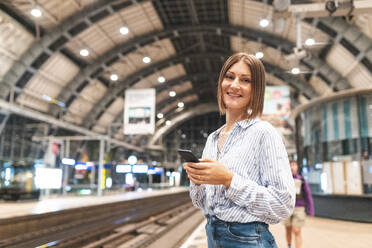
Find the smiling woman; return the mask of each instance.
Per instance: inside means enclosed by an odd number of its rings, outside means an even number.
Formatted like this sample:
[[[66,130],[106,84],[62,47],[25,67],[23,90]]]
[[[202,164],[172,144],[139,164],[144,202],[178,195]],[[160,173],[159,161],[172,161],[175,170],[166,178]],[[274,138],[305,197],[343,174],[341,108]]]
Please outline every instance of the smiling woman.
[[[190,195],[194,205],[202,209],[207,221],[206,230],[209,248],[220,247],[277,247],[275,241],[268,228],[268,224],[277,223],[281,220],[287,218],[293,212],[295,197],[295,191],[286,151],[280,135],[276,131],[269,123],[259,120],[263,110],[265,83],[265,71],[262,62],[254,56],[243,53],[237,53],[228,58],[220,73],[218,81],[218,103],[221,114],[226,114],[226,124],[208,136],[200,163],[185,163],[185,169],[191,181],[190,186]]]

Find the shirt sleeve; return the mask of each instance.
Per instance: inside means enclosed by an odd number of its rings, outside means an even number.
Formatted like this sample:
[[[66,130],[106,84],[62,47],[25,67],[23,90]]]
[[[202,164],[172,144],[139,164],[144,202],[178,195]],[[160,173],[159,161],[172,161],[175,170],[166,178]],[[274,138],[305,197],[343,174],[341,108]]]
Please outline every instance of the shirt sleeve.
[[[289,217],[293,211],[295,203],[295,190],[294,183],[290,169],[287,153],[281,137],[271,125],[270,128],[264,131],[258,145],[259,149],[258,162],[260,177],[260,184],[238,174],[234,173],[230,186],[226,192],[226,196],[239,206],[244,207],[253,215],[259,216],[263,219],[269,219],[278,222]]]
[[[205,185],[197,185],[190,181],[190,190],[189,188],[190,193],[190,197],[194,206],[199,208],[203,208],[206,196],[206,192]],[[207,140],[202,154],[202,158],[205,158],[209,149],[208,145],[210,144],[210,135]]]
[[[314,216],[314,209],[312,197],[311,191],[308,183],[304,180],[304,198],[305,202],[306,210],[307,215],[312,216]]]
[[[190,180],[190,197],[194,206],[198,208],[203,208],[206,194],[205,191],[205,185],[196,185],[192,182]]]

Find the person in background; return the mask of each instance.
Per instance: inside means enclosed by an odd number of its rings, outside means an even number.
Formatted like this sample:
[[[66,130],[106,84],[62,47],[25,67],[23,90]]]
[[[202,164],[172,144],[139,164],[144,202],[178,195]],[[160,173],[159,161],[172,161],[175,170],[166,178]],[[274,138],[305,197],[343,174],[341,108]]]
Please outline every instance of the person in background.
[[[289,165],[288,156],[281,137],[272,125],[259,119],[263,110],[265,86],[265,70],[262,62],[253,55],[242,53],[236,53],[229,57],[222,67],[218,81],[217,98],[221,114],[226,114],[226,124],[210,134],[206,142],[202,157],[199,163],[186,163],[184,167],[191,181],[190,186],[190,196],[195,206],[203,209],[203,212],[207,219],[206,231],[209,248],[234,248],[247,247],[272,248],[277,247],[275,240],[268,228],[268,224],[278,223],[292,214],[295,201],[295,189]]]
[[[290,166],[295,184],[296,190],[296,199],[295,208],[292,215],[288,219],[283,222],[285,226],[286,230],[286,237],[288,248],[291,248],[292,238],[292,233],[294,234],[295,240],[295,248],[302,248],[302,228],[305,223],[306,215],[314,216],[314,210],[312,196],[309,185],[304,179],[298,172],[298,165],[296,161],[292,160],[290,163]]]

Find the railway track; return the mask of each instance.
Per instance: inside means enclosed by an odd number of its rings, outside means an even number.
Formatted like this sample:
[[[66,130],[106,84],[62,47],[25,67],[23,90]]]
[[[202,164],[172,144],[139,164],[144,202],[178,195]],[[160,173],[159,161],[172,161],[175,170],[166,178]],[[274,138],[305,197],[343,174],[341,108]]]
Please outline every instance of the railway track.
[[[177,193],[127,201],[66,210],[59,212],[0,220],[0,235],[6,236],[0,240],[0,247],[11,247],[15,248],[22,247],[67,247],[71,248],[76,247],[145,247],[168,232],[176,225],[192,216],[196,211],[192,206],[187,192]],[[16,228],[21,226],[22,231],[18,229],[18,235]]]

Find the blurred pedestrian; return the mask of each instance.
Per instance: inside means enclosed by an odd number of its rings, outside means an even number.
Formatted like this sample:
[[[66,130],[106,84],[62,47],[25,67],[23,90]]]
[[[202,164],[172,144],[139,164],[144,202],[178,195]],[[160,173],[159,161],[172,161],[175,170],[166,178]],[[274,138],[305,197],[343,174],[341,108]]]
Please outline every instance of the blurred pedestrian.
[[[304,179],[298,172],[298,163],[294,160],[290,162],[290,166],[295,184],[296,190],[296,199],[295,208],[292,215],[288,219],[283,222],[285,226],[286,230],[286,237],[288,248],[291,248],[292,240],[292,233],[294,234],[295,240],[295,248],[302,248],[302,228],[305,223],[306,215],[314,216],[314,210],[312,197],[309,185]]]

